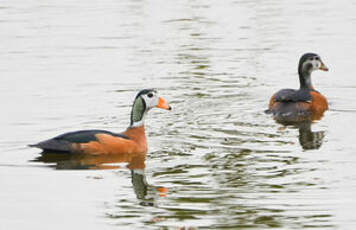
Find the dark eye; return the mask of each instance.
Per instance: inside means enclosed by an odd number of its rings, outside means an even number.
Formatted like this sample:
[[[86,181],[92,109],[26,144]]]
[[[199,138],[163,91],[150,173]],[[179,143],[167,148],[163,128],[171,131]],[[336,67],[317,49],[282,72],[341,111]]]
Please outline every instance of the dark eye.
[[[320,58],[319,57],[315,57],[315,60],[320,60]]]
[[[153,93],[149,93],[146,95],[150,98],[154,97],[153,96]]]

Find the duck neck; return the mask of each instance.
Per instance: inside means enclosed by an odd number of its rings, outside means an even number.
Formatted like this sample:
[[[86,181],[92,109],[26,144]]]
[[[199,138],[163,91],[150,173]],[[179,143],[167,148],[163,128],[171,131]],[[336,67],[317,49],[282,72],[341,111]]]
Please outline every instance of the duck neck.
[[[144,125],[144,121],[146,113],[146,105],[143,99],[139,97],[137,98],[136,98],[132,108],[131,114],[130,127],[130,128],[139,127]]]
[[[130,128],[134,128],[144,126],[145,117],[146,115],[146,111],[139,112],[135,111],[139,114],[131,114]]]
[[[123,133],[132,139],[135,140],[140,140],[140,142],[145,142],[145,129],[144,125],[140,125],[142,126],[133,127],[131,126]]]
[[[310,90],[314,89],[312,85],[311,78],[311,71],[308,69],[301,69],[297,72],[299,72],[300,88],[303,89],[312,89]]]

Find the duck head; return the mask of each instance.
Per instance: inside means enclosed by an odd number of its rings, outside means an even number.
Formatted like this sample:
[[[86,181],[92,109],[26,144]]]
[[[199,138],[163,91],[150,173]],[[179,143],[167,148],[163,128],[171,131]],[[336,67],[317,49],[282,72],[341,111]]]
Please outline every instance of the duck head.
[[[328,69],[321,59],[320,56],[314,53],[306,53],[300,58],[299,63],[298,70],[300,81],[300,87],[303,88],[308,88],[312,89],[311,77],[311,73],[316,70],[328,71]]]
[[[155,108],[159,108],[167,110],[171,110],[171,108],[167,102],[161,97],[159,96],[157,91],[153,89],[144,89],[139,92],[135,98],[132,108],[131,115],[131,120],[130,125],[131,127],[135,127],[143,125],[144,119],[146,114],[150,109]]]

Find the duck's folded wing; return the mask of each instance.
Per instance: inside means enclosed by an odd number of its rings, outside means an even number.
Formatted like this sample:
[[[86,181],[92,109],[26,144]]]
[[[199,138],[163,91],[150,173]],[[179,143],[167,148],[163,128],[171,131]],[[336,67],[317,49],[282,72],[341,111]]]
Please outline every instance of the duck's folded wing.
[[[287,89],[283,89],[279,91],[273,96],[273,101],[276,102],[309,102],[311,101],[311,97],[309,91],[310,90],[301,90]]]
[[[129,139],[129,137],[123,134],[110,132],[105,130],[80,130],[82,131],[78,131],[70,132],[66,133],[53,138],[53,139],[62,140],[66,140],[75,143],[85,143],[91,141],[97,141],[97,139],[96,135],[99,134],[107,134],[112,136],[119,137],[126,139]]]
[[[104,134],[129,140],[129,137],[125,135],[117,133],[113,133],[105,130],[80,130],[82,131],[77,131],[65,133],[48,140],[43,141],[33,145],[29,145],[32,147],[37,147],[42,149],[45,151],[69,152],[72,152],[72,144],[75,144],[88,143],[92,141],[98,141],[97,135],[100,134]]]

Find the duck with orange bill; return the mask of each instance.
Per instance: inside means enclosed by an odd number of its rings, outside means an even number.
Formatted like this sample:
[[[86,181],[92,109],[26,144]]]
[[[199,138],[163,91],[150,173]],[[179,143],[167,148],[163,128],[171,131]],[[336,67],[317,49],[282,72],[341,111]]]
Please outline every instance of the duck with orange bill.
[[[39,148],[46,152],[57,152],[79,154],[86,154],[97,155],[108,154],[147,153],[147,148],[146,137],[145,133],[144,122],[145,117],[148,111],[153,108],[159,108],[167,110],[171,110],[171,108],[163,98],[159,96],[157,91],[153,89],[144,89],[139,92],[135,98],[132,108],[130,125],[123,133],[115,133],[104,130],[83,130],[66,133],[30,146]]]

